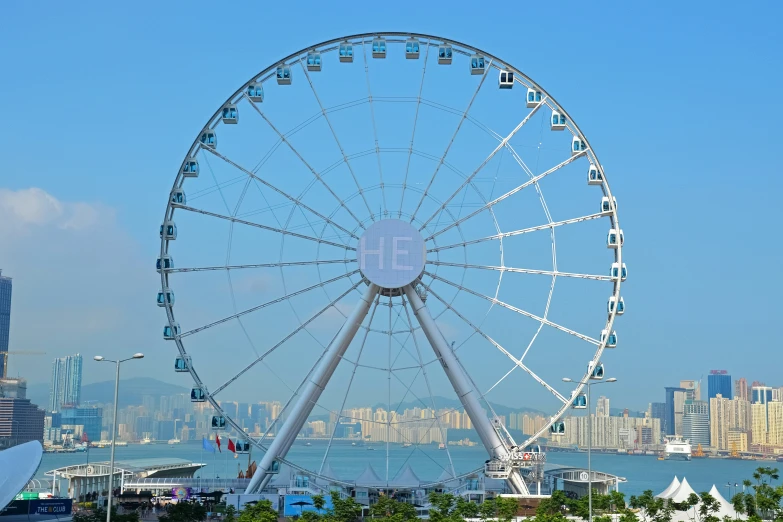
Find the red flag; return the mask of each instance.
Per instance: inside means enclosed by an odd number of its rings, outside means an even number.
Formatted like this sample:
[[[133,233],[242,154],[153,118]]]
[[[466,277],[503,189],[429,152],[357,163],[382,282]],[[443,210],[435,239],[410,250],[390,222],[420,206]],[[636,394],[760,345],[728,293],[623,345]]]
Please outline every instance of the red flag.
[[[221,447],[221,443],[219,437],[219,435],[216,435],[216,442],[219,452],[223,453],[222,452]]]
[[[228,438],[228,442],[227,449],[230,451],[234,453],[236,453],[235,446],[233,442],[232,442],[230,438]]]

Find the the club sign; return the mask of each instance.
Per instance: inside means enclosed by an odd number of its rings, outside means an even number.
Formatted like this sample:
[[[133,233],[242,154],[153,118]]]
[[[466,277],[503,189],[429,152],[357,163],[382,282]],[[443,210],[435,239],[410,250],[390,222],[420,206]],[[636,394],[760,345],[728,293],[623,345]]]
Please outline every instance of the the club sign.
[[[393,219],[380,220],[367,228],[359,240],[356,253],[360,270],[367,279],[383,288],[398,288],[413,282],[423,271],[426,259],[426,250],[425,243],[421,235],[415,227],[405,221]]]

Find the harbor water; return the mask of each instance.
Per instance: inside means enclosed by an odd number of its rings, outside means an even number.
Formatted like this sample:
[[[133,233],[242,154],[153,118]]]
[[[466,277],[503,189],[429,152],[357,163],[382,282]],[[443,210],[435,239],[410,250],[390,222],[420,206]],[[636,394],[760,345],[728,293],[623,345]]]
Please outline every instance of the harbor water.
[[[642,456],[594,453],[592,457],[593,469],[626,478],[628,482],[620,484],[620,489],[626,496],[637,495],[648,489],[657,494],[667,486],[675,475],[681,479],[685,476],[697,492],[708,491],[714,483],[727,499],[735,492],[734,483],[741,485],[743,479],[749,478],[758,466],[778,467],[775,462],[703,458],[690,461],[660,461],[654,456]],[[409,464],[422,481],[435,480],[442,474],[443,452],[437,446],[403,447],[398,444],[389,446],[388,470],[386,445],[381,444],[373,445],[374,450],[369,451],[366,446],[354,446],[344,443],[335,443],[330,450],[328,462],[338,478],[349,480],[358,476],[369,462],[381,478],[393,478],[399,470]],[[222,453],[202,452],[201,440],[174,445],[156,444],[117,446],[115,460],[158,458],[179,458],[207,464],[200,472],[202,477],[236,477],[240,468],[247,469],[248,455],[240,455],[236,458],[224,448]],[[45,478],[46,471],[74,464],[109,460],[110,452],[108,448],[90,448],[88,452],[76,453],[45,454],[35,478]],[[303,443],[296,443],[289,453],[289,460],[308,469],[319,471],[327,443],[315,442],[308,446]],[[487,454],[482,447],[449,447],[456,474],[465,473],[483,466]],[[550,452],[546,455],[548,464],[575,467],[587,467],[587,453]],[[257,461],[260,453],[251,457]]]

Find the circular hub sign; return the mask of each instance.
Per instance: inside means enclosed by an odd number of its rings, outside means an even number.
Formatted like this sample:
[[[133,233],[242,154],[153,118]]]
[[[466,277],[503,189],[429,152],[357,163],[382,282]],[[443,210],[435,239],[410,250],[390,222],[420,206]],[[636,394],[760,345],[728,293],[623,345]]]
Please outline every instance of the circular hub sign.
[[[424,268],[426,257],[426,246],[423,238],[417,229],[407,222],[394,219],[387,219],[376,222],[366,229],[360,239],[356,252],[361,273],[371,282],[385,289],[396,289],[411,283],[420,276]]]

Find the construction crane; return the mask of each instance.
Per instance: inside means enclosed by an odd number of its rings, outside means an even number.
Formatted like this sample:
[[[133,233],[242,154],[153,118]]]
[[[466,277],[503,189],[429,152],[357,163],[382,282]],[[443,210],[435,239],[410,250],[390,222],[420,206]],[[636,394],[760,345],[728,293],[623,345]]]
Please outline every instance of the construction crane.
[[[3,358],[3,371],[0,377],[4,379],[7,378],[8,368],[8,355],[45,355],[47,352],[37,351],[6,351],[4,352],[0,352],[0,354]]]

